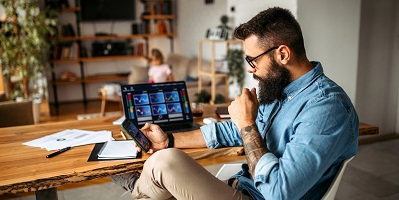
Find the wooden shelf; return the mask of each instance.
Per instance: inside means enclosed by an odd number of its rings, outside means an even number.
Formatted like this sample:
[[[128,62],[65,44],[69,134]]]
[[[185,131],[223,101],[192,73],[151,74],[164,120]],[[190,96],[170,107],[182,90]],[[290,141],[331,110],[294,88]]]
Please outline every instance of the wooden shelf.
[[[108,56],[96,57],[80,58],[80,61],[85,62],[96,61],[100,61],[117,60],[121,60],[138,59],[143,59],[146,57],[143,55],[138,56],[136,55],[120,55],[116,56]]]
[[[63,8],[62,7],[61,12],[76,12],[80,11],[80,7],[68,7],[67,8]]]
[[[221,77],[225,79],[225,98],[227,99],[229,96],[229,86],[228,79],[229,75],[225,73],[216,72],[215,70],[216,66],[215,60],[216,48],[215,49],[216,44],[221,43],[225,45],[226,45],[226,53],[230,48],[230,44],[239,44],[241,49],[243,48],[243,44],[242,41],[238,40],[199,40],[198,59],[198,92],[201,92],[202,88],[202,76],[207,76],[211,78],[211,102],[209,103],[213,104],[216,97],[216,82],[215,78],[219,78]],[[210,71],[204,71],[203,68],[203,44],[206,44],[204,43],[208,43],[210,44],[211,60],[211,66]]]
[[[144,39],[145,38],[164,37],[173,37],[176,35],[172,33],[168,33],[170,34],[144,34],[124,35],[119,35],[99,36],[85,36],[65,37],[59,37],[51,38],[52,41],[80,41],[99,40],[106,40],[125,39],[135,39],[140,38]]]
[[[148,19],[146,20],[153,19],[174,19],[174,15],[146,15],[142,16],[142,19]]]
[[[71,80],[60,80],[52,81],[51,84],[56,85],[66,85],[73,84],[88,83],[103,82],[116,81],[120,81],[127,80],[128,78],[128,76],[116,75],[104,75],[100,76],[93,76],[87,77],[83,79],[78,78]]]
[[[128,76],[112,75],[104,75],[100,76],[94,76],[86,77],[83,81],[83,82],[88,83],[101,82],[118,81],[127,80],[128,78]]]
[[[81,60],[79,59],[63,59],[61,60],[49,60],[49,62],[54,63],[77,63]]]
[[[115,60],[122,60],[139,59],[143,59],[147,58],[143,55],[139,56],[135,55],[119,55],[117,56],[108,56],[94,57],[90,57],[74,59],[70,59],[54,60],[50,60],[50,62],[55,63],[61,64],[62,63],[69,63],[88,62],[104,61]]]
[[[84,36],[66,37],[61,37],[51,38],[52,41],[76,41],[93,40],[103,40],[122,39],[128,39],[141,38],[145,38],[146,36],[146,34],[136,34],[134,35],[117,35],[99,36]]]
[[[228,74],[227,73],[223,73],[213,72],[200,71],[199,74],[202,75],[210,76],[219,77],[228,77]]]
[[[236,43],[242,45],[242,41],[240,40],[221,40],[223,39],[219,40],[214,40],[203,39],[199,41],[201,42],[199,43],[212,43],[210,44],[218,43],[222,43],[231,44]]]
[[[51,37],[47,38],[55,44],[53,53],[54,57],[48,61],[54,70],[52,73],[52,81],[48,81],[53,87],[53,93],[56,111],[55,113],[58,114],[58,92],[57,87],[62,87],[67,85],[80,84],[82,89],[83,103],[87,103],[86,88],[90,83],[113,82],[127,82],[128,76],[120,74],[108,75],[88,76],[86,67],[94,68],[98,65],[95,63],[88,64],[87,62],[96,62],[108,61],[127,60],[132,63],[136,61],[129,61],[137,59],[138,62],[144,61],[149,51],[151,39],[156,38],[164,37],[171,41],[170,43],[171,53],[174,48],[173,38],[175,37],[174,9],[175,5],[175,0],[142,0],[143,11],[151,11],[146,14],[142,13],[140,23],[133,21],[132,25],[137,25],[136,34],[127,33],[121,34],[116,30],[115,35],[81,35],[81,31],[82,25],[87,26],[87,24],[82,24],[81,17],[81,13],[82,9],[79,5],[70,7],[62,8],[55,10],[59,13],[68,14],[74,14],[75,23],[71,23],[75,32],[75,36],[61,36],[67,34],[65,27],[60,27],[59,36]],[[85,50],[86,56],[99,54],[90,54],[90,43],[98,42],[105,45],[108,41],[115,42],[121,42],[125,40],[130,53],[136,55],[125,55],[86,57],[80,57],[81,50]],[[64,80],[56,79],[56,67],[74,68],[79,67],[80,71],[76,74],[76,79],[70,80]],[[63,24],[69,23],[69,21],[65,20]],[[153,31],[158,29],[162,31]]]

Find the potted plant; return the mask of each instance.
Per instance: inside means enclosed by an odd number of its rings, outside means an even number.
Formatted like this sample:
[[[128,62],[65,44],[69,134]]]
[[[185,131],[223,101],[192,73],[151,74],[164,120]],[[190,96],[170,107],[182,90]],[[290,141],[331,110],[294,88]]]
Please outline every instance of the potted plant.
[[[0,61],[1,71],[4,78],[6,94],[9,99],[14,99],[19,96],[26,99],[30,98],[30,89],[36,85],[38,78],[43,77],[47,66],[48,53],[50,48],[50,44],[47,40],[49,36],[54,35],[56,31],[53,27],[57,27],[57,19],[50,17],[48,12],[40,9],[38,0],[0,0],[1,5],[4,10],[0,31]],[[12,81],[11,77],[18,77],[19,81]]]
[[[233,98],[240,93],[241,93],[243,86],[245,77],[244,60],[244,54],[243,50],[239,49],[229,49],[227,53],[226,59],[228,63],[230,86],[230,98]]]
[[[195,102],[198,103],[209,103],[211,99],[211,95],[205,90],[201,90],[200,92],[195,94],[196,98]]]

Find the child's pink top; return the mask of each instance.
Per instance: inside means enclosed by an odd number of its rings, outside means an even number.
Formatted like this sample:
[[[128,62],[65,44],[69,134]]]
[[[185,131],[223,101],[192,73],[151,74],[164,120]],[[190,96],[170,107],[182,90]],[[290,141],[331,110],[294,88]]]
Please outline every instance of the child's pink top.
[[[168,79],[168,77],[171,73],[172,72],[169,66],[170,65],[164,64],[156,66],[150,66],[148,73],[148,76],[151,76],[153,80],[155,83],[162,82],[166,82]]]

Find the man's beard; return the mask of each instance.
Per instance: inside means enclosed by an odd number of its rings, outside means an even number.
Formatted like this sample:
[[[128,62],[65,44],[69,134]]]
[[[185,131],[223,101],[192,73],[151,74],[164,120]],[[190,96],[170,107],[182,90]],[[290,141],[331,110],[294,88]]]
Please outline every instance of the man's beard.
[[[285,68],[281,66],[276,62],[274,58],[272,58],[271,61],[271,66],[265,78],[253,74],[253,78],[258,81],[259,92],[258,93],[258,97],[260,104],[270,104],[274,102],[275,100],[281,96],[284,89],[290,82],[291,78],[291,75],[289,71]]]

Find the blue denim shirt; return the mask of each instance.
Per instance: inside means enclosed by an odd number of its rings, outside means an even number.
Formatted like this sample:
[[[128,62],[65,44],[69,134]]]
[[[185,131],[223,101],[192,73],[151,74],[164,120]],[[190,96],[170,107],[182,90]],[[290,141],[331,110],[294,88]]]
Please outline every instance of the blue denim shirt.
[[[239,181],[238,190],[246,191],[255,199],[320,199],[329,187],[342,162],[346,159],[356,154],[358,147],[359,120],[356,112],[349,98],[342,88],[324,75],[322,65],[318,62],[311,62],[315,67],[307,73],[291,83],[284,89],[283,98],[277,100],[270,105],[260,105],[256,121],[259,132],[263,138],[270,152],[263,155],[256,165],[254,180],[251,176],[247,166],[243,164],[243,170],[235,176]],[[236,127],[231,121],[227,121],[200,127],[208,148],[216,148],[226,146],[242,146],[242,140]]]

